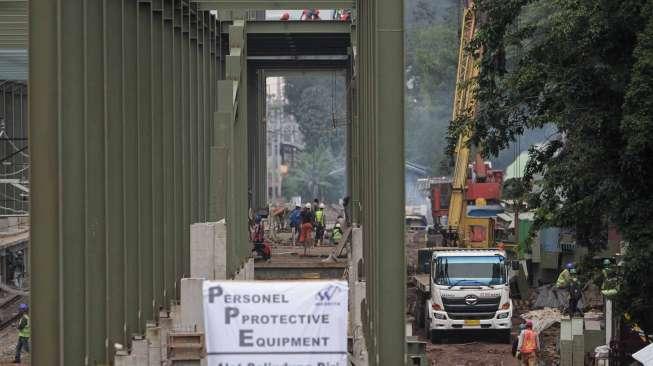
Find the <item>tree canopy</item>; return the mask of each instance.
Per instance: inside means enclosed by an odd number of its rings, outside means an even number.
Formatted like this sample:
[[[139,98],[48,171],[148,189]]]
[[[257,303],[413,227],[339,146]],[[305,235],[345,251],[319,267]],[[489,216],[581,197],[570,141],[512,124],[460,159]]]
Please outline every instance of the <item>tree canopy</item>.
[[[651,159],[653,153],[653,0],[476,0],[476,7],[483,20],[478,33],[468,50],[477,54],[480,67],[476,90],[478,109],[475,118],[462,118],[450,124],[449,135],[451,141],[465,126],[473,129],[472,143],[482,145],[486,154],[496,155],[527,130],[550,124],[558,131],[542,146],[531,150],[527,175],[542,175],[541,188],[529,198],[536,211],[536,224],[575,228],[578,243],[588,247],[593,254],[605,244],[608,225],[615,225],[628,244],[621,287],[620,305],[647,331],[653,331],[653,264],[653,201]]]

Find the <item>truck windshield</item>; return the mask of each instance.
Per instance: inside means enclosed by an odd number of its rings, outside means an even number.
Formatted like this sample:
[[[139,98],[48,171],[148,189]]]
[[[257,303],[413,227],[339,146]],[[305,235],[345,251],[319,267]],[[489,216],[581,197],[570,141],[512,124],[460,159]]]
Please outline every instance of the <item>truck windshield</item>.
[[[434,282],[439,285],[452,286],[467,286],[482,285],[487,286],[503,284],[506,282],[505,258],[500,256],[449,256],[445,257],[437,257],[434,275]]]

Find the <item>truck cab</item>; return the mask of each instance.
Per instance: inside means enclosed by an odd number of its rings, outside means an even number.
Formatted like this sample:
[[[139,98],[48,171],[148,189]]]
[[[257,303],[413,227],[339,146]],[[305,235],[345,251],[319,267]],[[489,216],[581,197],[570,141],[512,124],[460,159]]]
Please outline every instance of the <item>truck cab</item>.
[[[498,334],[505,342],[510,342],[511,322],[513,307],[510,295],[508,260],[504,251],[495,249],[464,249],[444,248],[433,251],[430,264],[429,294],[425,306],[425,325],[432,342],[436,342],[451,333],[482,332]]]

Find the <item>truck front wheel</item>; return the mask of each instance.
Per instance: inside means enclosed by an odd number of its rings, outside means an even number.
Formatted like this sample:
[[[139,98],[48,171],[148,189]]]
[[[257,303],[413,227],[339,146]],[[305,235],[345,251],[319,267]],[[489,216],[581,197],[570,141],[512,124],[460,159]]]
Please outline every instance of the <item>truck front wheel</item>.
[[[500,338],[500,342],[502,343],[511,344],[512,342],[511,329],[505,329],[507,330],[502,330],[499,336]]]
[[[430,330],[429,332],[431,343],[436,344],[437,344],[441,343],[442,339],[440,334],[439,334],[434,330]]]

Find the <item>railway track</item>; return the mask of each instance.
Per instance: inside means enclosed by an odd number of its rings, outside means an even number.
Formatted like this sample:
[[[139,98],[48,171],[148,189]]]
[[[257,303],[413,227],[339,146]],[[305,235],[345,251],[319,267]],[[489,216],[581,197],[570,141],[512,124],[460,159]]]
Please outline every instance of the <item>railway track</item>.
[[[7,299],[7,300],[0,304],[0,310],[5,312],[9,312],[11,307],[17,303],[21,300],[21,295],[13,295]],[[17,313],[11,315],[7,318],[3,318],[0,323],[0,331],[8,327],[17,321],[21,316],[20,312],[15,312]]]

